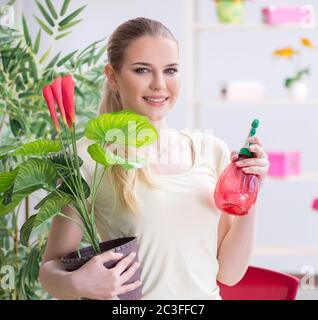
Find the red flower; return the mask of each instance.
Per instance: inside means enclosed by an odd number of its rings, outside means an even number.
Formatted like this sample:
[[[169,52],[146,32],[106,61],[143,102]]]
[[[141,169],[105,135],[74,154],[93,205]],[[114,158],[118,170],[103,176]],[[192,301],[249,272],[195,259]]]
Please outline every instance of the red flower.
[[[53,94],[52,89],[50,85],[47,85],[42,89],[42,93],[44,98],[46,102],[54,125],[57,131],[60,133],[61,131],[57,116],[56,111]]]
[[[53,82],[51,85],[51,87],[55,100],[56,101],[61,114],[62,120],[65,124],[66,122],[65,112],[62,99],[62,90],[61,81],[62,81],[60,76],[58,76]]]
[[[75,84],[71,74],[66,74],[62,79],[62,94],[63,102],[66,118],[69,128],[72,128],[75,121],[74,98],[74,92]]]

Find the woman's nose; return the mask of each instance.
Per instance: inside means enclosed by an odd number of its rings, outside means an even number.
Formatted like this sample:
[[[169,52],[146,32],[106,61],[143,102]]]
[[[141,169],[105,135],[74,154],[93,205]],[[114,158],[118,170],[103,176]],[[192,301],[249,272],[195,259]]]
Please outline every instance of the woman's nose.
[[[165,88],[166,87],[166,83],[164,77],[165,76],[161,73],[158,73],[154,75],[152,81],[150,85],[150,88],[153,90],[160,90]]]

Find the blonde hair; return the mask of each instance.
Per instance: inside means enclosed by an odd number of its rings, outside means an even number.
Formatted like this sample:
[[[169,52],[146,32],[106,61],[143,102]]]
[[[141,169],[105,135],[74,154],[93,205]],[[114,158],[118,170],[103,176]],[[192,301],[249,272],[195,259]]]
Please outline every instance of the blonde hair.
[[[159,36],[174,40],[178,44],[170,30],[161,23],[157,21],[141,17],[129,20],[117,27],[111,35],[107,43],[107,61],[117,73],[121,69],[123,62],[126,48],[134,41],[141,37],[149,35],[154,37]],[[119,166],[112,166],[108,169],[107,173],[109,180],[113,187],[114,195],[126,209],[133,214],[137,214],[139,209],[139,201],[136,194],[136,182],[139,177],[150,187],[156,187],[156,183],[150,173],[149,167],[147,164],[144,168],[127,170]],[[99,114],[119,111],[123,109],[120,96],[118,91],[114,92],[110,87],[106,77],[103,88],[103,96],[100,105]],[[125,156],[127,155],[127,151],[125,147]]]

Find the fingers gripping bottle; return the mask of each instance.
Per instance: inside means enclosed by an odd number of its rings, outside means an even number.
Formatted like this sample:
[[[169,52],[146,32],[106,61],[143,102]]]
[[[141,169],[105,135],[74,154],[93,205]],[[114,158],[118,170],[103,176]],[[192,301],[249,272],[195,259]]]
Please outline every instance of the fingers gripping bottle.
[[[253,153],[249,151],[250,142],[246,141],[245,145],[240,150],[238,160],[229,164],[222,173],[217,183],[214,194],[214,198],[217,208],[229,214],[241,216],[247,214],[251,208],[256,203],[259,187],[259,178],[257,175],[245,173],[242,169],[236,165],[236,161],[237,161],[253,157]],[[256,135],[256,130],[259,125],[259,122],[256,118],[252,123],[248,137]]]

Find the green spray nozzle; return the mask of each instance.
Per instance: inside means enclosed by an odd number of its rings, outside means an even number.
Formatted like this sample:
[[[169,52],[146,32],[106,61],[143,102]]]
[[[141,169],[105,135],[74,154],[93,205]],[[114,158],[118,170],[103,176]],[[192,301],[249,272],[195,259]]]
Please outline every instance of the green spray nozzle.
[[[256,129],[257,129],[259,125],[259,121],[258,119],[254,119],[251,125],[251,130],[250,128],[249,136],[254,136],[256,133]]]
[[[245,144],[240,150],[239,155],[241,155],[249,157],[253,157],[253,153],[249,151],[248,146],[249,148],[250,144],[247,140]],[[250,129],[248,137],[255,136],[256,132],[256,130],[259,126],[259,120],[255,118],[251,124],[251,129]]]

